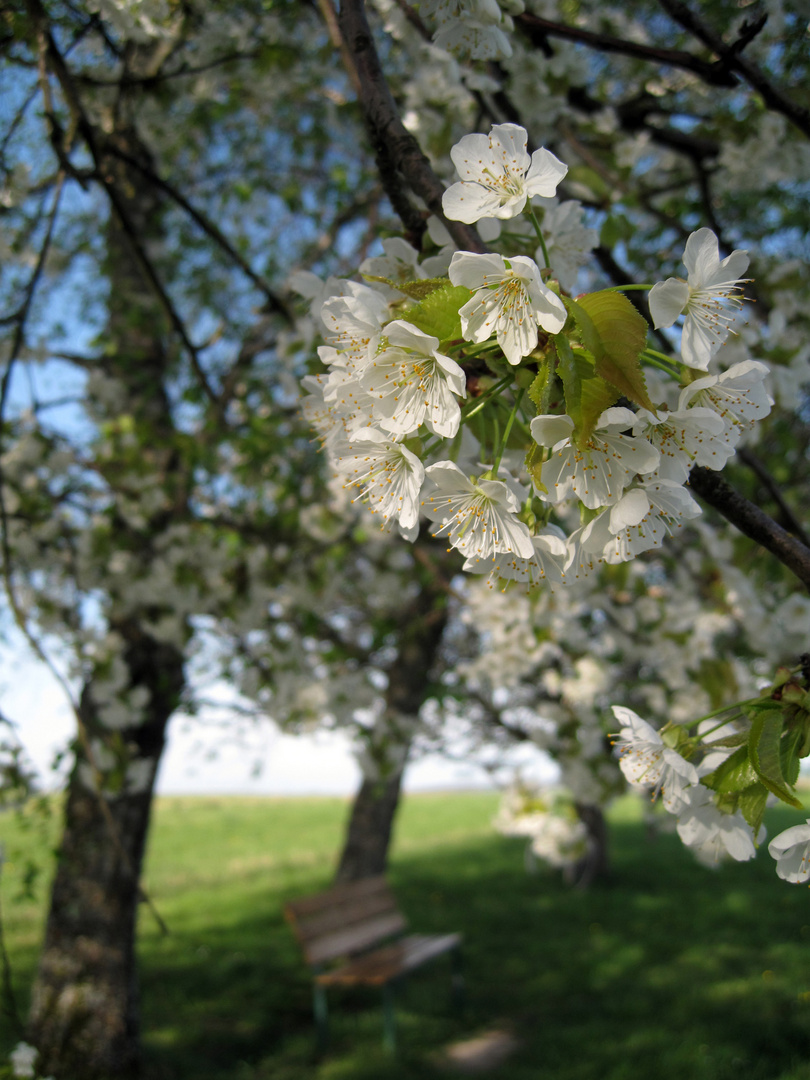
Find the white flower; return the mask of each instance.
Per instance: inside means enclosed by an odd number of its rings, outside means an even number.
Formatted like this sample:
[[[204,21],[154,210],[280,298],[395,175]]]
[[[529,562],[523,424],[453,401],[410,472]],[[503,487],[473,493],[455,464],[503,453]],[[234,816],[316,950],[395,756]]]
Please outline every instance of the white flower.
[[[516,365],[537,346],[539,326],[553,335],[561,331],[566,319],[566,309],[561,299],[542,282],[539,271],[533,260],[520,256],[505,260],[501,255],[458,252],[453,255],[449,270],[451,283],[473,290],[475,294],[459,311],[464,339],[478,343],[486,341],[494,334],[509,363]]]
[[[563,288],[569,293],[574,290],[579,269],[588,262],[592,251],[599,242],[599,231],[583,226],[583,211],[580,203],[575,200],[570,200],[545,208],[542,222],[542,229],[552,269]],[[543,258],[542,249],[538,248],[534,257],[539,261]]]
[[[424,423],[434,433],[450,438],[456,435],[460,422],[460,409],[455,396],[466,397],[465,376],[463,370],[455,361],[438,352],[439,340],[404,321],[397,320],[388,324],[384,331],[389,345],[372,359],[360,377],[360,385],[375,403],[375,418],[380,427],[401,437],[418,429]]]
[[[635,433],[641,435],[652,443],[659,451],[661,458],[656,477],[682,484],[686,482],[693,463],[717,470],[722,469],[734,451],[724,434],[726,426],[725,421],[714,409],[696,407],[669,412],[662,408],[658,417],[643,408],[636,415]]]
[[[617,407],[604,410],[593,433],[582,448],[576,446],[570,437],[575,423],[567,414],[538,416],[531,423],[531,434],[539,445],[552,447],[552,456],[541,466],[541,483],[547,490],[538,494],[546,501],[556,503],[566,498],[572,490],[585,506],[592,509],[617,502],[636,474],[649,474],[658,467],[660,459],[658,451],[648,440],[622,434],[635,424],[635,414],[629,409]]]
[[[462,17],[446,22],[433,34],[433,41],[439,47],[459,57],[498,61],[505,60],[512,56],[512,49],[508,38],[499,25],[473,17]]]
[[[36,1048],[24,1042],[19,1042],[10,1055],[13,1076],[23,1078],[34,1077],[35,1073],[34,1064],[39,1053]]]
[[[563,569],[568,551],[565,539],[555,527],[550,527],[531,537],[533,555],[528,558],[506,553],[497,554],[491,561],[484,561],[476,556],[467,559],[462,568],[467,573],[489,573],[489,584],[494,584],[499,581],[514,581],[524,584],[528,593],[543,584],[556,585],[563,583]]]
[[[683,843],[693,849],[700,860],[709,865],[715,865],[725,854],[738,861],[746,861],[754,857],[756,853],[751,829],[739,810],[732,814],[722,813],[713,802],[710,791],[702,785],[698,784],[689,789],[687,803],[678,813],[677,831]]]
[[[376,349],[383,325],[388,317],[388,302],[377,291],[367,286],[352,282],[344,282],[350,294],[331,297],[324,302],[319,314],[325,328],[325,339],[333,349],[344,355],[344,360],[363,363]]]
[[[582,546],[610,564],[629,561],[639,554],[661,545],[666,535],[671,535],[682,523],[682,519],[693,519],[701,514],[700,507],[691,495],[679,484],[669,480],[651,479],[628,490],[616,504],[602,513],[583,529]]]
[[[419,497],[425,474],[424,468],[418,458],[401,444],[390,440],[381,432],[374,429],[363,429],[353,436],[344,453],[335,463],[339,472],[346,477],[349,484],[362,489],[362,496],[367,499],[372,513],[380,513],[385,521],[396,519],[405,538],[413,541],[418,531]]]
[[[707,371],[710,360],[727,338],[736,313],[742,302],[740,286],[749,261],[747,251],[737,250],[720,261],[717,237],[709,228],[702,228],[688,237],[683,258],[688,274],[688,279],[671,278],[655,284],[649,294],[650,310],[655,328],[670,327],[681,314],[686,314],[681,343],[682,362],[692,367]]]
[[[632,784],[654,787],[653,799],[663,790],[663,804],[672,813],[685,804],[685,792],[688,786],[699,784],[698,774],[694,766],[673,749],[666,746],[657,731],[632,710],[621,706],[613,706],[612,710],[617,719],[625,725],[620,730],[617,743],[620,755],[620,767],[626,778]]]
[[[417,261],[419,253],[401,237],[393,237],[381,240],[384,254],[380,256],[369,257],[362,262],[359,268],[360,273],[367,277],[381,277],[400,285],[425,278],[427,274]],[[402,300],[402,294],[381,282],[372,282],[374,289],[390,299]]]
[[[775,837],[768,846],[769,853],[777,862],[777,873],[780,878],[792,883],[802,883],[810,879],[810,817],[805,824],[793,826]]]
[[[443,194],[443,209],[446,217],[471,224],[483,217],[511,218],[521,213],[528,199],[534,195],[553,196],[559,183],[569,169],[549,151],[542,147],[530,156],[527,151],[527,131],[516,124],[493,125],[489,135],[473,134],[464,137],[451,149],[451,157],[461,179]]]
[[[425,472],[429,482],[423,496],[422,509],[432,519],[441,522],[441,527],[434,535],[446,534],[452,546],[468,556],[491,560],[498,553],[514,553],[523,558],[532,558],[534,551],[531,535],[526,525],[516,517],[519,506],[516,496],[504,482],[492,480],[481,480],[474,484],[452,461],[442,461],[430,466]]]
[[[704,406],[714,409],[725,421],[725,438],[734,448],[746,429],[770,412],[773,401],[765,388],[765,379],[768,373],[767,365],[749,359],[735,365],[718,376],[705,376],[689,384],[681,393],[679,401],[679,411],[688,408]]]

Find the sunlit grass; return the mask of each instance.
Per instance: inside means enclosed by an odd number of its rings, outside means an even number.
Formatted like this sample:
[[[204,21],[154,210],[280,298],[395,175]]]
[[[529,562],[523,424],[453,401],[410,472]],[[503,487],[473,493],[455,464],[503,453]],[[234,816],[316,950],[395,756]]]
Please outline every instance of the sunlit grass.
[[[370,1080],[444,1076],[441,1053],[448,1044],[502,1024],[517,1036],[519,1048],[492,1076],[508,1080],[660,1080],[810,1080],[810,892],[780,882],[765,851],[754,864],[732,865],[713,872],[698,866],[674,836],[648,837],[638,802],[621,801],[611,814],[613,881],[588,893],[572,892],[551,871],[525,872],[522,841],[500,837],[490,830],[497,797],[479,793],[411,796],[404,801],[390,871],[391,883],[414,928],[427,931],[462,930],[469,999],[461,1016],[450,1009],[446,961],[415,975],[403,989],[398,1014],[402,1055],[394,1063],[382,1052],[379,994],[361,990],[331,994],[333,1036],[329,1054],[319,1059],[314,1052],[310,980],[281,912],[283,901],[329,884],[349,804],[339,799],[158,799],[149,851],[145,886],[171,931],[165,937],[145,905],[141,908],[139,944],[147,1080]],[[2,885],[6,935],[21,1004],[26,1002],[42,919],[42,903],[14,901],[17,856]],[[776,810],[769,819],[771,835],[795,822],[797,815]],[[3,818],[10,853],[15,847],[14,823]]]

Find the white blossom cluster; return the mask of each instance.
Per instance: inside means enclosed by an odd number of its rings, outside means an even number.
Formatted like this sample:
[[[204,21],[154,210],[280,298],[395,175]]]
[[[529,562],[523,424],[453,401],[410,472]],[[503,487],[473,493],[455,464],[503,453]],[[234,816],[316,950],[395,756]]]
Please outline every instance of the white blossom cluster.
[[[571,867],[585,855],[588,845],[587,829],[576,813],[565,792],[545,792],[535,791],[516,784],[505,793],[493,825],[502,835],[527,837],[528,849],[532,856],[540,859],[556,869]]]
[[[521,0],[444,0],[420,0],[419,7],[420,14],[432,20],[437,25],[432,39],[438,47],[462,58],[486,60],[504,60],[512,55],[512,47],[507,33],[513,28],[511,16],[522,12],[524,5]]]
[[[36,1063],[39,1053],[35,1047],[21,1040],[15,1047],[9,1056],[12,1077],[19,1078],[30,1078],[36,1080],[39,1074],[36,1068]],[[51,1076],[41,1080],[54,1080]]]
[[[672,377],[655,408],[609,403],[583,436],[576,421],[576,400],[558,413],[542,407],[550,395],[527,402],[526,385],[537,380],[552,340],[581,350],[558,278],[571,279],[597,235],[581,226],[581,208],[573,202],[545,206],[551,246],[563,270],[557,271],[540,228],[535,256],[452,252],[442,293],[436,269],[402,241],[387,241],[385,255],[362,264],[367,283],[339,281],[317,299],[326,344],[317,351],[327,371],[306,377],[305,414],[318,432],[338,477],[389,527],[413,541],[424,517],[465,558],[464,569],[497,580],[520,581],[530,590],[545,582],[554,587],[584,579],[601,563],[622,563],[656,547],[701,511],[685,486],[693,465],[721,470],[751,426],[771,409],[764,364],[747,358],[722,371],[715,360],[731,329],[748,255],[738,250],[721,260],[715,235],[705,228],[690,235],[684,256],[688,279],[670,278],[651,287],[650,305],[655,327],[668,327],[683,317],[679,362],[663,357]],[[466,222],[509,222],[524,212],[537,221],[536,200],[551,200],[568,168],[545,148],[529,154],[525,129],[502,123],[485,135],[466,135],[450,152],[460,179],[444,193],[445,217]],[[458,330],[448,331],[443,316],[430,322],[428,302],[453,287]],[[522,433],[526,465],[516,456]]]

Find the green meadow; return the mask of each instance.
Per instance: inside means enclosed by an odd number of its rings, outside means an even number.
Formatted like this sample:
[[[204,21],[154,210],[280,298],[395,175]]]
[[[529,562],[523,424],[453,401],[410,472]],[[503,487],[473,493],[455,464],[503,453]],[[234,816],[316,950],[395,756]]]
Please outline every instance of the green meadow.
[[[370,1080],[456,1076],[447,1049],[493,1031],[509,1033],[514,1047],[506,1061],[482,1074],[507,1080],[761,1080],[810,1080],[810,891],[780,882],[765,849],[754,863],[708,870],[698,865],[673,835],[648,835],[638,800],[622,800],[612,811],[612,882],[584,893],[569,890],[551,870],[526,871],[523,841],[499,836],[490,828],[498,797],[489,793],[410,795],[402,806],[390,868],[391,883],[415,930],[463,932],[467,998],[463,1012],[451,1010],[446,957],[412,976],[401,991],[398,1010],[400,1053],[394,1061],[382,1050],[379,994],[371,991],[330,992],[332,1042],[325,1056],[315,1052],[309,975],[281,913],[284,901],[328,886],[349,804],[339,799],[161,798],[156,804],[145,886],[170,931],[164,935],[145,904],[140,912],[139,943],[146,1080]],[[47,841],[6,812],[0,821],[9,860],[2,881],[3,925],[19,1007],[25,1009],[44,914],[45,877],[31,899],[19,899],[24,852],[37,852],[46,866]],[[773,810],[767,820],[770,835],[802,820],[796,812]],[[0,1055],[15,1041],[6,1018],[0,1031]]]

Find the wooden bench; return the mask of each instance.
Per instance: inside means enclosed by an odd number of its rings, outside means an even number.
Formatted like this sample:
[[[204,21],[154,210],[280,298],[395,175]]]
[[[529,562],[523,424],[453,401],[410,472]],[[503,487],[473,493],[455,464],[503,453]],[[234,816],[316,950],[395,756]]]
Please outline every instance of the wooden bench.
[[[404,934],[406,923],[383,876],[336,886],[321,894],[286,903],[284,912],[314,973],[313,1008],[321,1048],[325,1047],[328,1037],[327,986],[379,986],[383,994],[384,1042],[391,1052],[395,1051],[396,1037],[394,995],[397,984],[409,973],[435,958],[450,952],[453,959],[452,987],[454,999],[458,1001],[464,987],[459,965],[461,935],[456,933],[440,935]]]

